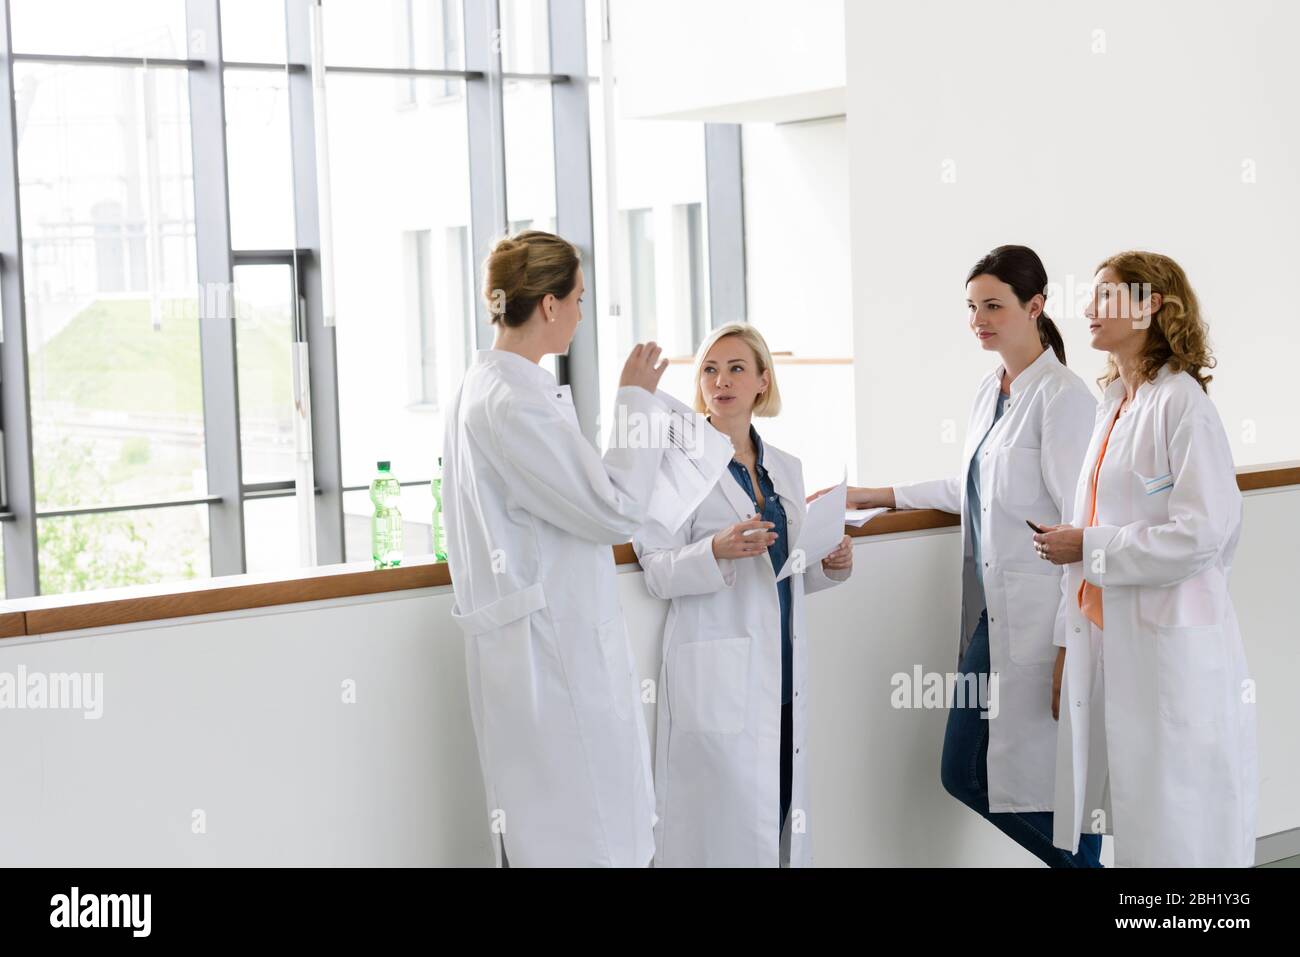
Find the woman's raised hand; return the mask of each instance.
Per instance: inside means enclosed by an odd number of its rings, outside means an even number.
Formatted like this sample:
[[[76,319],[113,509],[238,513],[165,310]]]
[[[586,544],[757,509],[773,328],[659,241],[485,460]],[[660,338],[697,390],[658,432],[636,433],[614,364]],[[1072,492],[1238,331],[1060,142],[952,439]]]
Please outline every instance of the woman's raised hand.
[[[656,390],[668,363],[667,359],[661,359],[662,349],[654,341],[638,344],[632,349],[626,361],[619,383],[620,387],[633,386],[640,387],[653,394]]]

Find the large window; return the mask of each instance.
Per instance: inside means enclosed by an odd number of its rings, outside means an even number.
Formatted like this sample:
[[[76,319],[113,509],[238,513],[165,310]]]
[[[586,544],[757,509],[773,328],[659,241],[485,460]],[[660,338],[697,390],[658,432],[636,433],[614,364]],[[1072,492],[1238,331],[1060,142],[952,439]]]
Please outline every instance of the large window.
[[[582,45],[599,54],[599,38],[580,23],[598,20],[601,4],[579,0],[329,0],[323,5],[324,101],[312,80],[312,0],[10,0],[15,139],[0,125],[0,147],[17,155],[26,338],[29,388],[35,539],[6,532],[7,579],[16,590],[56,592],[370,558],[370,483],[378,460],[388,460],[401,481],[407,554],[430,552],[431,478],[438,464],[446,409],[479,343],[477,271],[490,243],[509,230],[573,228],[595,246],[584,267],[598,294],[586,307],[598,338],[599,363],[547,363],[548,368],[605,401],[632,342],[654,336],[680,361],[689,356],[710,326],[703,124],[615,118],[608,145],[601,78],[579,75]],[[563,131],[590,128],[591,163],[556,163]],[[24,447],[6,436],[10,484],[26,482]],[[591,196],[591,224],[573,197]]]
[[[27,338],[36,505],[39,512],[148,502],[206,494],[187,78],[183,70],[71,64],[19,63],[15,65],[19,184],[23,226]],[[176,555],[199,556],[206,551],[206,531],[201,508],[101,513],[38,519],[42,587],[90,587],[189,577],[204,573],[205,561],[176,561]],[[95,567],[82,576],[65,570],[90,562]]]

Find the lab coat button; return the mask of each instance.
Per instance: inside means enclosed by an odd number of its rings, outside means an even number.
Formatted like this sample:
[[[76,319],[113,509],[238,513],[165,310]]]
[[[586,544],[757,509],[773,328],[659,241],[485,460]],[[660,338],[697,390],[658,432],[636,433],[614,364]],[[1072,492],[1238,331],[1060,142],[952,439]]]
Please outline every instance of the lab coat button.
[[[1074,629],[1075,633],[1080,633],[1081,629],[1080,628],[1076,626]]]

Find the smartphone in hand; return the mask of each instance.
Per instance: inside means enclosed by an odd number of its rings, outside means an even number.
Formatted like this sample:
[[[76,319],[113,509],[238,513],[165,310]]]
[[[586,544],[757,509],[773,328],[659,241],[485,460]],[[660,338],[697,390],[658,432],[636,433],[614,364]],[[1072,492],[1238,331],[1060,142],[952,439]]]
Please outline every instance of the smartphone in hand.
[[[1026,520],[1027,525],[1034,531],[1040,534],[1045,534],[1047,530],[1029,520]]]

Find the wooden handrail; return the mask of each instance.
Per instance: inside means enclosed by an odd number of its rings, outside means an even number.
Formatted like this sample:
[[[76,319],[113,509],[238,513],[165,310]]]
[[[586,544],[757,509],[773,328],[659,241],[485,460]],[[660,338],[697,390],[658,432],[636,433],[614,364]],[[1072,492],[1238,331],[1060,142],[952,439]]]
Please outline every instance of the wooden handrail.
[[[17,599],[0,603],[0,639],[92,628],[395,591],[448,585],[452,582],[447,565],[428,555],[405,559],[401,567],[376,571],[366,562],[330,565],[271,574],[226,576],[191,582],[158,584]],[[958,526],[961,518],[953,514],[928,509],[888,511],[861,528],[850,527],[845,530],[855,538]],[[1244,491],[1300,485],[1300,461],[1238,469],[1238,486]],[[638,563],[630,542],[613,547],[614,561],[621,565]]]

